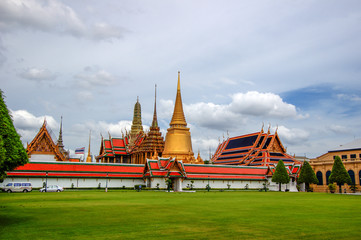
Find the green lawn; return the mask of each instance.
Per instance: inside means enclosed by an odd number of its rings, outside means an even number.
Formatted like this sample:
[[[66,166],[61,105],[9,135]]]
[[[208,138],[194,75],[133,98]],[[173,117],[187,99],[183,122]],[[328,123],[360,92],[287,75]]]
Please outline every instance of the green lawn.
[[[0,193],[0,239],[179,239],[360,239],[361,211],[361,196],[315,193],[253,192],[213,192],[175,193],[143,191],[139,192],[114,190],[107,192],[95,191],[67,191],[60,193],[42,193],[36,192],[26,193]]]

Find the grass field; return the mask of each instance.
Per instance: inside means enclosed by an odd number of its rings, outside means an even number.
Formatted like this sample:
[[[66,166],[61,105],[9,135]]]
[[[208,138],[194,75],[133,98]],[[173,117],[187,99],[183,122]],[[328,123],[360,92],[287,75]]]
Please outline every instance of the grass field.
[[[177,239],[360,239],[361,213],[361,196],[315,193],[254,192],[207,192],[185,193],[115,191],[106,192],[93,190],[95,191],[67,191],[59,193],[42,193],[36,192],[26,193],[0,193],[0,239]]]

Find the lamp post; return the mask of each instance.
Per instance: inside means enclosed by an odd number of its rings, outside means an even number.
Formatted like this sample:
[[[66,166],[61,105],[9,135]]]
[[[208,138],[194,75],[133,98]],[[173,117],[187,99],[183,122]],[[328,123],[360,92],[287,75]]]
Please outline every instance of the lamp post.
[[[208,188],[207,186],[208,193],[210,188],[209,181],[209,175],[208,177]]]
[[[46,172],[46,181],[45,188],[45,192],[47,192],[47,182],[48,172]]]
[[[108,172],[106,175],[106,185],[105,192],[109,191],[108,190]]]

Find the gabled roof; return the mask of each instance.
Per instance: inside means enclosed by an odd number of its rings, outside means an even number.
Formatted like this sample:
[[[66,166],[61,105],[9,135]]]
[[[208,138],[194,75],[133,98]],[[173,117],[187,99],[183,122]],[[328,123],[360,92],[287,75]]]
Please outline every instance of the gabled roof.
[[[159,158],[155,160],[149,159],[147,159],[144,170],[144,177],[179,177],[183,178],[187,177],[182,161],[179,161],[175,159],[167,158],[163,158],[157,157]]]
[[[44,119],[44,123],[35,137],[27,147],[27,153],[30,157],[33,154],[54,154],[57,161],[66,161],[66,159],[64,155],[60,153],[58,146],[56,145],[52,139],[50,134],[47,128],[47,123]]]
[[[129,153],[129,140],[127,136],[122,138],[114,137],[109,136],[111,137],[108,139],[103,139],[102,137],[101,143],[100,152],[98,156],[96,158],[98,159],[104,157],[114,157],[128,155]]]
[[[229,138],[220,143],[212,159],[213,164],[235,165],[256,166],[272,166],[278,163],[279,160],[283,160],[285,163],[301,165],[295,158],[287,154],[285,149],[277,133],[271,135],[269,131],[265,133],[262,129],[260,132]]]

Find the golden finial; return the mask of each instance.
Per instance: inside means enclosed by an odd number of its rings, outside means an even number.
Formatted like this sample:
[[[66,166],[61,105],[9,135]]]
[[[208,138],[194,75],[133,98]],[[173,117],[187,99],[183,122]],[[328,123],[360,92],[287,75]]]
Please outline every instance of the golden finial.
[[[177,93],[175,103],[174,110],[170,126],[179,126],[186,127],[187,125],[184,114],[183,110],[181,94],[180,87],[180,72],[178,72],[178,82]]]

